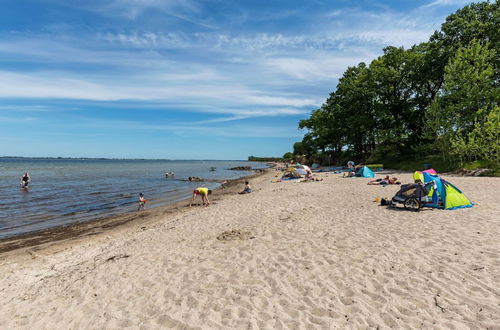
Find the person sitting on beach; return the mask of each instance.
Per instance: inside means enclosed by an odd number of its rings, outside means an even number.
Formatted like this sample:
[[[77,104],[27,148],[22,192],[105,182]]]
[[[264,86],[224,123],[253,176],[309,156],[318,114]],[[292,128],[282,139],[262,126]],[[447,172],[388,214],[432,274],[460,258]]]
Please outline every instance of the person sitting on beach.
[[[143,210],[147,201],[144,196],[143,193],[140,193],[139,196],[139,204],[137,212],[138,211]]]
[[[31,181],[31,179],[27,171],[21,178],[21,183],[20,181],[21,188],[27,189],[29,184]]]
[[[392,177],[392,178],[387,175],[385,178],[381,179],[380,178],[375,180],[373,180],[367,183],[369,185],[381,185],[396,184],[400,184],[396,177]]]
[[[353,170],[349,170],[349,172],[347,172],[347,176],[345,172],[343,173],[343,177],[354,177],[356,176],[356,172],[355,169],[351,169]]]
[[[251,187],[250,186],[248,181],[245,182],[245,187],[243,191],[239,192],[239,194],[244,194],[251,193],[252,191]]]
[[[343,177],[352,177],[356,176],[356,170],[355,163],[352,161],[348,161],[347,164],[347,176],[345,172],[343,175]]]
[[[194,189],[192,198],[189,204],[189,207],[191,207],[192,203],[193,203],[197,195],[199,195],[202,197],[202,201],[204,206],[209,206],[210,204],[208,197],[212,192],[212,190],[210,190],[207,188],[203,187],[199,187],[199,188]]]

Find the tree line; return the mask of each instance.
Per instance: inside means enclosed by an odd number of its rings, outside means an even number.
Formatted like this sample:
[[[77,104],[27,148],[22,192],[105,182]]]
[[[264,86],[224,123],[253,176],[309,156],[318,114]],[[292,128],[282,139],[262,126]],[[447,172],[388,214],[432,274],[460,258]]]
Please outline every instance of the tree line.
[[[472,161],[483,160],[499,168],[500,156],[500,77],[499,73],[500,43],[500,13],[498,1],[487,1],[468,5],[447,17],[440,30],[434,32],[428,41],[415,45],[408,49],[390,46],[384,48],[382,55],[368,64],[362,63],[346,69],[337,86],[320,108],[313,111],[310,117],[299,122],[299,128],[307,130],[301,142],[294,143],[292,155],[306,157],[310,162],[331,163],[342,163],[350,159],[359,162],[395,163],[402,160],[433,157],[459,164]]]

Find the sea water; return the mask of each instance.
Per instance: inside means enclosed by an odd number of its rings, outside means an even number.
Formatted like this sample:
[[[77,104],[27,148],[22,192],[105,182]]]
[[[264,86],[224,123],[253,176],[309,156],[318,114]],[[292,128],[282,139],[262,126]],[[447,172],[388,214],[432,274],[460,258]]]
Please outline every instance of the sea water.
[[[190,197],[193,189],[203,186],[213,189],[220,185],[216,180],[236,179],[253,173],[249,171],[234,171],[229,169],[238,166],[250,166],[255,169],[265,167],[266,164],[240,161],[120,160],[80,159],[43,159],[21,158],[0,158],[0,239],[72,223],[95,220],[106,216],[135,211],[139,193],[143,193],[148,201],[146,209],[179,201]],[[20,178],[26,171],[31,175],[31,182],[27,191],[20,188]],[[205,178],[207,182],[192,182],[184,181],[190,176]],[[165,178],[165,172],[175,172],[175,178]],[[213,166],[216,170],[210,171]]]

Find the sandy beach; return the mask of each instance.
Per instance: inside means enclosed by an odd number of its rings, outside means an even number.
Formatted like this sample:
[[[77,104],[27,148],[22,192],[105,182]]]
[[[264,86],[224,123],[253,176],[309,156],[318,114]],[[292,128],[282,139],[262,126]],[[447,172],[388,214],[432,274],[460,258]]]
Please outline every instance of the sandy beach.
[[[372,200],[377,197],[392,197],[399,186],[367,186],[367,178],[343,179],[340,174],[320,173],[321,182],[271,182],[275,172],[270,170],[264,175],[250,179],[254,192],[243,196],[233,193],[218,196],[210,207],[178,207],[175,212],[146,211],[125,224],[75,238],[0,253],[0,329],[104,329],[131,328],[152,329],[163,328],[186,329],[332,329],[403,328],[500,329],[500,196],[500,178],[456,177],[442,175],[456,185],[477,205],[473,208],[450,211],[426,209],[418,213],[384,208]],[[403,183],[412,181],[412,174],[394,173]]]

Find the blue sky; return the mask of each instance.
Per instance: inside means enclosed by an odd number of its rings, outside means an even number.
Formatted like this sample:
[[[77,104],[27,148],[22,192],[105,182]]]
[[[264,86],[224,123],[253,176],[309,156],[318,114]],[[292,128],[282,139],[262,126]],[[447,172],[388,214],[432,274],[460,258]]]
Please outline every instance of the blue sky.
[[[293,143],[302,139],[303,132],[297,129],[297,122],[319,107],[333,90],[347,66],[370,61],[380,55],[384,46],[390,45],[407,47],[427,39],[441,25],[445,17],[471,1],[449,0],[396,1],[382,0],[327,0],[247,1],[204,0],[1,0],[0,5],[0,155],[87,157],[194,159],[244,159],[248,156],[280,156],[291,149]]]

